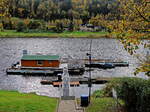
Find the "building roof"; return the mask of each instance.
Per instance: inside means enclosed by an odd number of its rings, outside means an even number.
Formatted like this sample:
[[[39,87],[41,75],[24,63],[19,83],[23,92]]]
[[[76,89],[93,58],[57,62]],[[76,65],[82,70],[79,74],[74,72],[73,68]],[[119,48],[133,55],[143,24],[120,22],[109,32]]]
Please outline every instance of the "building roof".
[[[22,55],[24,56],[20,59],[23,60],[59,60],[59,56],[57,55]]]

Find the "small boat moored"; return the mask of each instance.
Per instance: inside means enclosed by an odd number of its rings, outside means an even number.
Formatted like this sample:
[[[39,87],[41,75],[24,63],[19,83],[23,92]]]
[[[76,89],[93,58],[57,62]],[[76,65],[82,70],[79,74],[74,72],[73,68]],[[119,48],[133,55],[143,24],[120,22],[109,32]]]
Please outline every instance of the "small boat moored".
[[[117,67],[125,67],[129,66],[129,63],[127,62],[101,62],[97,63],[92,63],[91,65],[89,64],[85,64],[85,67],[97,68],[104,69],[111,69]]]
[[[110,63],[92,63],[91,65],[89,64],[85,64],[86,67],[96,68],[105,69],[110,69],[115,68],[114,64]]]

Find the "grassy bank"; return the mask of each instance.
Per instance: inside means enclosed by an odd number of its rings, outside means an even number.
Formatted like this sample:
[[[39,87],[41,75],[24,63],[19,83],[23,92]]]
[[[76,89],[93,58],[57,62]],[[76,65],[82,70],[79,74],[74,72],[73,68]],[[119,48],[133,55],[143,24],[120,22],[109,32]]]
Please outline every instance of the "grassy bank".
[[[0,31],[0,38],[6,38],[4,37],[8,38],[7,37],[11,38],[15,37],[14,38],[18,37],[16,38],[21,37],[29,38],[36,37],[40,37],[55,38],[60,38],[58,37],[67,38],[117,38],[116,35],[106,32],[85,32],[79,31],[67,32],[67,31],[60,33],[49,32],[47,31],[48,32],[40,31],[36,31],[22,32],[18,32],[14,30],[3,30],[5,31]],[[146,34],[148,35],[144,37],[141,37],[141,39],[147,39],[149,40],[150,38],[150,34]]]
[[[96,91],[92,96],[91,100],[91,104],[86,108],[86,112],[117,112],[117,108],[116,105],[117,107],[116,103],[115,99],[114,99],[111,97],[104,97],[103,93],[102,92],[104,91]],[[120,100],[119,99],[119,103],[123,104],[124,103]],[[120,112],[122,112],[121,110]]]
[[[66,37],[77,38],[81,37],[94,38],[108,37],[108,33],[106,32],[83,32],[79,31],[69,32],[56,33],[48,32],[27,32],[29,33],[21,32],[17,32],[14,30],[4,30],[6,31],[1,31],[0,33],[0,37],[52,37],[50,38],[59,37]]]
[[[92,101],[89,107],[86,108],[86,112],[115,112],[114,109],[115,103],[114,99],[110,98],[92,98]]]
[[[8,91],[4,91],[0,90],[0,112],[55,112],[57,104],[57,100],[56,98],[52,98],[41,96],[40,96],[33,94],[21,94],[17,92],[11,91],[13,92]]]

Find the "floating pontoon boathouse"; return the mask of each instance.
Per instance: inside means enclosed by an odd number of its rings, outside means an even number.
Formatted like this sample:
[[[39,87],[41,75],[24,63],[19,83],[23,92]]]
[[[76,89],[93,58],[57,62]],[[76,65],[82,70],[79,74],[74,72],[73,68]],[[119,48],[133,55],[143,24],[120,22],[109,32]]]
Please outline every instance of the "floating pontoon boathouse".
[[[24,67],[59,67],[60,63],[60,57],[57,55],[23,55],[23,57],[21,59],[21,66]]]

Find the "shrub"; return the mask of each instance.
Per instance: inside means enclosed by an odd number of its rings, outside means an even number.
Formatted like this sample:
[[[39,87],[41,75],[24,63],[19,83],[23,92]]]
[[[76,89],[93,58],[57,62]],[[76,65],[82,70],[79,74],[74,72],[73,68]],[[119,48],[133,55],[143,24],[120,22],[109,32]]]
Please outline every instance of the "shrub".
[[[40,21],[34,20],[35,21],[30,21],[28,25],[28,28],[31,29],[41,29],[42,25]]]
[[[27,19],[24,19],[23,21],[27,27],[31,21],[28,17]]]
[[[98,90],[94,92],[92,96],[95,98],[105,97],[104,96],[104,91],[100,90]]]
[[[52,32],[56,32],[56,26],[50,25],[48,25],[47,28],[47,30]]]
[[[64,31],[63,24],[61,22],[57,22],[56,25],[56,32],[59,33],[63,32]]]
[[[3,25],[0,21],[0,31],[3,31]]]
[[[69,25],[69,29],[68,29],[71,33],[74,29],[74,25],[72,21],[71,21]]]
[[[149,101],[150,97],[150,80],[146,80],[138,78],[117,78],[119,79],[115,79],[110,82],[107,86],[105,90],[105,93],[112,93],[110,92],[112,88],[115,88],[116,92],[117,90],[117,95],[120,99],[124,100],[125,104],[125,106],[128,112],[150,112],[150,99]]]
[[[17,27],[16,31],[17,29],[17,32],[22,32],[26,30],[27,28],[27,27],[24,22],[20,21],[19,23],[18,21]]]
[[[11,18],[12,28],[14,30],[16,30],[18,26],[18,24],[21,20],[22,23],[22,20],[18,18]]]
[[[6,18],[3,22],[2,20],[3,26],[3,28],[6,29],[11,30],[12,28],[12,23],[10,19]]]

